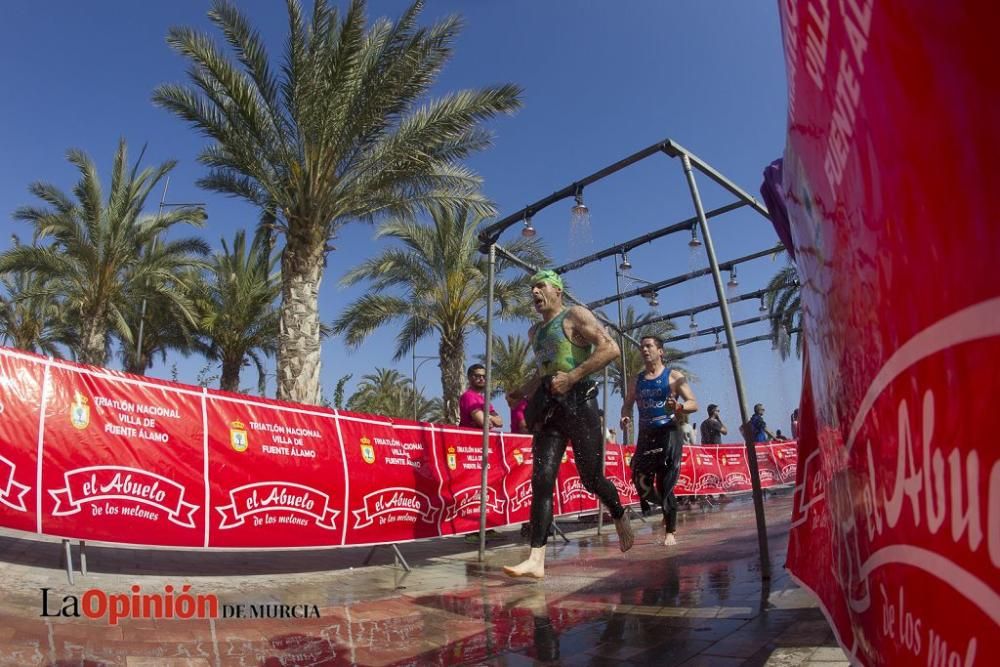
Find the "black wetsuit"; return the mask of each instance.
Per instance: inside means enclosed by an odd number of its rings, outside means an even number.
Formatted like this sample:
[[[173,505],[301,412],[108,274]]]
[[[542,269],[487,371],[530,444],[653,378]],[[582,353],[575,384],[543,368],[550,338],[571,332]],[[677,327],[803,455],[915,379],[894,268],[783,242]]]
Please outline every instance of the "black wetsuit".
[[[646,378],[644,372],[636,379],[636,395],[639,406],[639,429],[636,452],[632,460],[633,482],[640,497],[649,502],[661,505],[667,532],[676,532],[678,503],[673,490],[679,476],[684,438],[681,430],[671,415],[667,415],[665,407],[667,400],[673,396],[669,386],[669,369],[664,368],[661,374],[651,380]]]
[[[615,519],[622,517],[625,511],[614,486],[604,475],[601,419],[597,403],[597,386],[591,379],[585,378],[576,383],[565,396],[552,396],[548,389],[548,379],[557,372],[569,372],[589,357],[592,349],[576,345],[565,334],[563,323],[568,311],[564,310],[550,321],[539,325],[532,339],[536,362],[546,379],[529,406],[526,416],[531,415],[529,427],[535,435],[532,446],[533,457],[531,523],[531,547],[540,547],[546,544],[553,513],[553,498],[558,470],[568,440],[572,440],[577,469],[584,487],[599,498]]]

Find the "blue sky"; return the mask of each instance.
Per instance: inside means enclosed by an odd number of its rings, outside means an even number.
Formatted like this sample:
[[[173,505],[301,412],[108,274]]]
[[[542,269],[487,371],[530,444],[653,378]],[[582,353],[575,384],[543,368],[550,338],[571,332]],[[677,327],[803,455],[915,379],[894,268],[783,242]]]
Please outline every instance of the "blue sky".
[[[495,147],[469,160],[483,178],[485,191],[504,215],[663,138],[672,137],[757,196],[763,167],[783,152],[786,124],[786,93],[777,8],[775,2],[562,2],[531,0],[481,1],[435,0],[424,10],[423,23],[457,11],[466,21],[453,58],[436,86],[437,92],[511,81],[525,88],[522,111],[494,122]],[[167,47],[164,37],[171,24],[211,29],[205,15],[209,3],[179,0],[167,3],[97,2],[4,3],[0,25],[0,84],[7,100],[0,111],[0,211],[11,233],[27,234],[27,226],[9,219],[15,207],[34,203],[26,188],[39,179],[69,190],[76,178],[64,155],[71,146],[90,153],[106,181],[117,140],[124,135],[135,155],[148,142],[145,164],[177,158],[167,198],[170,202],[205,202],[210,221],[201,233],[212,245],[255,223],[256,212],[244,204],[196,189],[194,182],[204,171],[194,160],[205,141],[182,122],[150,103],[152,89],[163,81],[184,82],[184,61]],[[694,213],[678,161],[658,155],[588,188],[585,196],[592,215],[591,240],[569,240],[569,202],[555,204],[533,220],[557,264],[689,217]],[[788,429],[788,416],[800,395],[800,363],[780,363],[766,342],[741,348],[749,402],[765,402],[772,428]],[[349,389],[374,366],[397,367],[408,376],[411,360],[392,364],[392,330],[375,335],[358,350],[347,350],[338,339],[325,343],[322,376],[327,394],[343,374],[353,373]],[[336,283],[352,264],[383,246],[372,242],[373,228],[355,224],[344,230],[330,259],[321,294],[321,315],[328,322],[365,288],[343,289]],[[771,247],[777,240],[768,223],[747,209],[721,217],[712,227],[720,260]],[[684,236],[673,236],[630,253],[635,275],[653,282],[706,265],[704,254],[690,255]],[[738,412],[725,352],[690,358],[687,366],[699,378],[693,389],[702,403],[720,403],[724,419],[735,425]],[[283,47],[286,18],[283,1],[241,3],[278,58]],[[614,292],[614,263],[609,259],[567,276],[570,288],[589,301]],[[715,299],[709,278],[660,293],[660,313]],[[760,288],[784,263],[765,258],[739,268],[740,292]],[[730,202],[730,197],[704,178],[698,182],[707,208]],[[440,393],[434,361],[422,366],[417,381],[430,395]],[[370,2],[369,16],[396,16],[407,3],[388,0]],[[176,358],[181,381],[193,382],[204,360]],[[757,302],[734,306],[734,320],[757,315]],[[764,323],[739,329],[740,338],[766,332]],[[436,339],[418,345],[418,355],[436,355]],[[481,335],[470,340],[468,359],[484,349]],[[678,344],[682,350],[712,344],[711,337]],[[700,327],[720,323],[717,313],[698,316]],[[525,325],[500,325],[498,333],[524,331]],[[649,310],[644,299],[629,300],[641,313]],[[242,385],[257,383],[247,369]],[[0,249],[8,245],[9,234],[2,234]],[[168,369],[157,367],[152,374],[166,376]]]

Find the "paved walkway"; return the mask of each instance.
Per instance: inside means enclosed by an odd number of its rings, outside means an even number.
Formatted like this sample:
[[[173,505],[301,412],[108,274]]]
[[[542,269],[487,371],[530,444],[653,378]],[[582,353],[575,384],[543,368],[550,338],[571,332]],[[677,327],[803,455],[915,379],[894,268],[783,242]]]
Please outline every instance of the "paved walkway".
[[[20,533],[0,530],[0,665],[226,666],[231,665],[621,665],[821,665],[848,664],[812,598],[796,587],[782,568],[787,541],[790,495],[767,500],[770,544],[774,569],[770,590],[762,591],[752,504],[739,500],[722,507],[683,511],[675,548],[657,543],[657,519],[635,520],[636,546],[623,556],[610,525],[597,537],[594,523],[566,522],[571,544],[550,540],[546,579],[540,583],[506,578],[499,567],[520,561],[528,549],[513,529],[491,544],[486,566],[477,564],[475,547],[459,537],[402,545],[402,550],[413,569],[409,574],[394,566],[390,548],[377,549],[371,566],[361,567],[368,549],[267,553],[180,552],[150,549],[116,549],[88,546],[89,573],[70,586],[60,565],[60,543],[22,539]],[[224,605],[299,605],[299,613],[314,606],[320,617],[181,620],[126,619],[111,627],[104,619],[42,617],[42,588],[49,588],[49,613],[60,609],[64,597],[97,588],[110,594],[127,593],[134,584],[147,594],[188,584],[193,594],[216,594]]]

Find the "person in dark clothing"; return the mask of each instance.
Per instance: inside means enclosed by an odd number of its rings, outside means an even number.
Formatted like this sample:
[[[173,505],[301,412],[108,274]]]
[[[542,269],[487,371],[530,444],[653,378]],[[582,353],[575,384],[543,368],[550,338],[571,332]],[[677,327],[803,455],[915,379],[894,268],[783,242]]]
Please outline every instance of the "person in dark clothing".
[[[678,503],[673,491],[679,475],[685,435],[681,425],[687,415],[698,410],[697,402],[683,373],[665,368],[662,358],[663,341],[657,336],[643,336],[640,341],[640,350],[645,368],[625,397],[621,417],[622,427],[626,429],[631,420],[633,405],[639,403],[639,429],[636,452],[632,459],[634,483],[641,496],[655,501],[657,490],[662,499],[664,533],[663,544],[668,547],[675,544]]]
[[[701,423],[701,444],[721,444],[723,435],[727,435],[728,431],[726,427],[721,421],[719,406],[710,403],[707,409],[708,417]]]
[[[604,476],[601,419],[597,405],[597,385],[590,376],[618,357],[619,348],[590,310],[579,306],[567,308],[563,305],[563,286],[561,278],[554,271],[540,271],[532,277],[532,297],[536,310],[544,320],[529,331],[539,373],[520,394],[532,396],[526,411],[528,426],[534,434],[532,449],[533,458],[531,516],[531,548],[528,558],[515,566],[503,567],[509,576],[528,576],[540,579],[544,576],[545,546],[553,514],[553,495],[558,469],[568,441],[572,440],[576,464],[584,487],[599,498],[614,519],[621,552],[630,549],[634,541],[631,525],[615,486]]]

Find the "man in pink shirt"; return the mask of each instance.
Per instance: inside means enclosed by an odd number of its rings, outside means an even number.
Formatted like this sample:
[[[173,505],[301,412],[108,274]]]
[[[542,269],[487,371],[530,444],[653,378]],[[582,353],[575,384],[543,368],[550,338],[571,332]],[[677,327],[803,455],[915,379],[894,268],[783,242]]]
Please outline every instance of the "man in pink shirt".
[[[485,413],[486,373],[485,367],[481,364],[475,364],[470,366],[467,372],[469,387],[461,396],[459,401],[460,415],[459,426],[482,428],[486,417]],[[503,426],[503,421],[490,403],[489,410],[490,428],[498,428]]]

